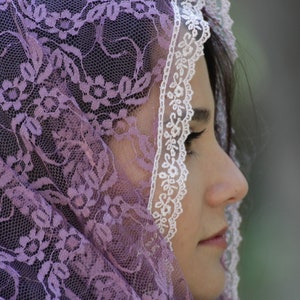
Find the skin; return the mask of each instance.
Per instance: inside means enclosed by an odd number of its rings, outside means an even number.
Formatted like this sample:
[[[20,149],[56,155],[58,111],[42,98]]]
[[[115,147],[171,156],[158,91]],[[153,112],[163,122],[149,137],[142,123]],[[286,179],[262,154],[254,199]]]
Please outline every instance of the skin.
[[[214,101],[205,60],[203,56],[196,64],[196,73],[191,81],[191,85],[194,92],[191,104],[194,110],[203,112],[190,123],[191,132],[201,133],[197,138],[193,138],[187,146],[186,166],[189,172],[186,184],[188,192],[182,201],[183,212],[177,220],[177,232],[171,241],[175,255],[188,285],[195,300],[213,300],[219,296],[224,288],[225,278],[225,272],[220,260],[225,248],[209,245],[203,245],[198,242],[215,234],[226,227],[225,209],[228,205],[239,201],[246,195],[248,188],[247,182],[240,171],[229,157],[219,145],[216,139],[214,129]],[[126,174],[133,184],[137,186],[141,180],[149,180],[149,172],[142,170],[136,161],[136,156],[139,152],[136,140],[115,140],[111,138],[110,147]],[[157,117],[159,89],[154,87],[151,92],[149,101],[136,113],[136,125],[140,132],[148,136],[153,135],[153,126],[149,126]],[[160,192],[157,187],[153,201],[155,202]]]

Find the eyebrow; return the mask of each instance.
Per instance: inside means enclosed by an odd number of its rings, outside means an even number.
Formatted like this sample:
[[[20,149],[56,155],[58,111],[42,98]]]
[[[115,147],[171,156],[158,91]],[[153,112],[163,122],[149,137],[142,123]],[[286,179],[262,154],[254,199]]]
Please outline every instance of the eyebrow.
[[[195,121],[199,122],[208,123],[211,117],[211,111],[208,109],[204,108],[200,108],[196,107],[198,108],[193,108],[193,115],[191,121]],[[164,121],[164,124],[166,124],[171,120],[167,119],[168,120]],[[186,113],[187,112],[184,112],[184,116]]]
[[[211,117],[211,111],[205,108],[193,108],[194,113],[192,117],[192,121],[196,121],[201,122],[208,123]]]

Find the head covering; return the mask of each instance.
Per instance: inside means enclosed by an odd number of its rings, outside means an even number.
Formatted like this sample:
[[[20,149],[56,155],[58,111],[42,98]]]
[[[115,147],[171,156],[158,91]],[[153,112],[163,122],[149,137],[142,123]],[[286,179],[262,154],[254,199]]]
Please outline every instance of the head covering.
[[[190,101],[192,96],[190,81],[195,71],[195,63],[203,54],[204,43],[209,37],[209,23],[204,20],[202,13],[204,9],[223,26],[218,35],[231,47],[233,59],[235,55],[234,39],[230,30],[232,22],[228,15],[229,1],[110,0],[56,1],[3,0],[0,4],[0,247],[0,298],[9,299],[186,299],[192,298],[173,254],[171,240],[176,232],[176,220],[182,211],[181,202],[186,192],[185,182],[188,174],[184,163],[186,152],[183,144],[189,132],[189,122],[192,116]],[[223,299],[238,299],[236,265],[238,260],[237,247],[240,240],[238,229],[240,219],[235,204],[227,210],[230,227],[229,246],[224,256],[228,279]],[[217,120],[226,131],[225,113],[223,101],[217,101]],[[152,201],[158,185],[162,190],[156,203]],[[220,137],[225,140],[226,132]]]

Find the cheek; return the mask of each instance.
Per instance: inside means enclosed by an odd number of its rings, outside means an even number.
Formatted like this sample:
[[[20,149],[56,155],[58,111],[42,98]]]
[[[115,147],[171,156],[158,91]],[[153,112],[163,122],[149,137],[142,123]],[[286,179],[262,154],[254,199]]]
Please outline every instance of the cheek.
[[[178,218],[176,223],[177,229],[176,234],[172,240],[173,248],[176,256],[179,262],[183,269],[187,268],[188,269],[192,267],[195,262],[191,257],[194,257],[197,245],[202,236],[203,228],[203,223],[202,225],[203,217],[203,186],[201,180],[201,175],[196,166],[193,170],[189,169],[189,174],[186,183],[187,193],[182,201],[182,206],[183,210],[182,214]]]
[[[199,232],[201,232],[201,225],[203,206],[203,188],[200,182],[194,178],[192,174],[189,174],[189,177],[186,183],[187,193],[182,201],[182,205],[183,211],[179,217],[177,221],[177,227],[178,231],[182,236],[182,238],[190,239],[191,241],[195,239],[199,238]]]
[[[177,220],[177,232],[172,241],[174,252],[178,262],[182,270],[187,283],[195,299],[215,299],[221,292],[224,287],[224,270],[220,262],[220,254],[216,254],[212,249],[199,248],[198,243],[203,237],[205,229],[209,225],[204,223],[207,219],[205,203],[203,196],[205,188],[201,182],[199,175],[194,178],[190,172],[190,178],[187,182],[188,193],[183,200],[183,212]]]
[[[180,226],[182,222],[184,227],[188,227],[189,232],[191,230],[190,223],[192,223],[195,225],[192,227],[199,227],[201,222],[201,217],[203,210],[204,201],[205,183],[202,172],[202,167],[200,163],[194,162],[191,166],[187,165],[189,172],[186,183],[187,193],[182,201],[183,212],[181,221],[179,216]],[[199,233],[200,228],[197,228]]]

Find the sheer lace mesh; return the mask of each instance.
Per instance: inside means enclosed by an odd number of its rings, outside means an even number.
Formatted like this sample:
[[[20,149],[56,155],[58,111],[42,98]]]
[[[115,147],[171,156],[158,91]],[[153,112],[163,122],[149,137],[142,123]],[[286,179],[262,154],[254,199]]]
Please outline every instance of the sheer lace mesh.
[[[0,3],[0,247],[0,297],[8,299],[187,299],[191,297],[171,249],[171,239],[176,231],[176,219],[181,212],[181,201],[185,193],[186,169],[183,162],[185,154],[183,143],[188,132],[188,123],[191,117],[189,81],[194,73],[194,63],[203,53],[203,45],[209,34],[208,24],[203,21],[201,10],[206,1],[123,1],[119,0],[77,1],[24,1],[5,0]],[[153,207],[151,200],[157,184],[168,189],[168,197],[162,193],[160,206]],[[234,248],[237,244],[235,207],[228,211],[232,221]],[[237,257],[236,249],[229,248],[226,259],[234,277],[235,258],[230,258],[230,253]],[[238,299],[229,286],[224,297]]]

